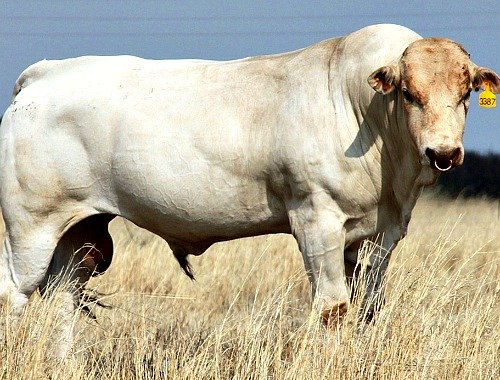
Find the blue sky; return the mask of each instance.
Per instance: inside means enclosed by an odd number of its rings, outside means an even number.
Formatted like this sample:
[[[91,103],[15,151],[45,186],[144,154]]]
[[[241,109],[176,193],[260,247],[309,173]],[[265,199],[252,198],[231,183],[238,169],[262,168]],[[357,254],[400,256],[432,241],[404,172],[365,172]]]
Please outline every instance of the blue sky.
[[[13,85],[20,72],[29,65],[41,59],[56,59],[91,54],[103,55],[130,54],[154,59],[175,58],[198,58],[224,60],[262,54],[276,53],[300,48],[321,40],[346,34],[367,25],[378,23],[395,23],[407,26],[424,36],[448,37],[463,44],[476,64],[492,68],[500,73],[500,2],[455,0],[433,1],[262,1],[162,1],[70,0],[64,1],[2,0],[0,7],[0,113],[8,106]],[[477,94],[473,94],[464,140],[466,149],[500,152],[500,107],[493,109],[482,109],[477,106]]]

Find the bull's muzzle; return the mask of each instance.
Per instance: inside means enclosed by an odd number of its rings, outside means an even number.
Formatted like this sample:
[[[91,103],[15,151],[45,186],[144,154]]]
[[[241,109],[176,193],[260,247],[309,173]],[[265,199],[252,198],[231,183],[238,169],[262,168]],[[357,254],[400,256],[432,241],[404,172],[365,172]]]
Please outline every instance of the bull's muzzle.
[[[461,165],[463,156],[461,147],[446,150],[444,149],[438,150],[436,149],[428,148],[425,150],[425,154],[429,160],[431,167],[442,172],[444,172]]]

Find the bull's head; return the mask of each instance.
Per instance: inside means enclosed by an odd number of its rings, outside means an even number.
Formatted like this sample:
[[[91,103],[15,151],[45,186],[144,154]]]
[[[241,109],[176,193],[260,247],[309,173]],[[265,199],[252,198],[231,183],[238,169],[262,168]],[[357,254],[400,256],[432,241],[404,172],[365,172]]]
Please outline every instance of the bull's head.
[[[500,78],[493,70],[477,66],[470,61],[469,56],[462,46],[450,40],[438,38],[429,38],[416,41],[410,44],[398,61],[392,65],[381,67],[369,76],[368,82],[373,89],[379,93],[385,95],[398,90],[398,96],[402,101],[406,124],[412,139],[418,151],[421,164],[430,166],[437,170],[445,171],[462,164],[464,155],[462,140],[466,115],[468,110],[470,93],[472,89],[478,90],[486,81],[490,83],[491,92],[500,93]]]

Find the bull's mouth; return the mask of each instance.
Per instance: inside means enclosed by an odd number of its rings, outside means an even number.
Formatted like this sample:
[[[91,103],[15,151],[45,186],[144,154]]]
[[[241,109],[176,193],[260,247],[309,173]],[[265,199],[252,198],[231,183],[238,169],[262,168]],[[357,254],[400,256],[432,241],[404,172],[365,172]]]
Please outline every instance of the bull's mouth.
[[[438,155],[434,150],[428,148],[425,153],[429,160],[431,167],[441,172],[445,172],[451,170],[454,166],[454,159],[456,156],[458,151],[453,152],[450,159],[450,155],[446,155],[442,156]]]

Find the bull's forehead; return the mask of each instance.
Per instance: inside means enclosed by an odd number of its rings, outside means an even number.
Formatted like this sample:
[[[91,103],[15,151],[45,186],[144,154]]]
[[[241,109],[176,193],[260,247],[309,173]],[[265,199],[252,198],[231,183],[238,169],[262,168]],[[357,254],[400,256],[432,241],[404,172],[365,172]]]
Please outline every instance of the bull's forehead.
[[[430,95],[437,92],[446,92],[453,93],[460,96],[470,88],[471,82],[471,65],[468,53],[462,46],[451,40],[440,38],[427,38],[416,41],[409,45],[403,54],[401,61],[402,83],[425,103]]]

